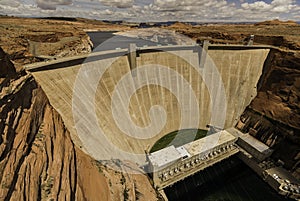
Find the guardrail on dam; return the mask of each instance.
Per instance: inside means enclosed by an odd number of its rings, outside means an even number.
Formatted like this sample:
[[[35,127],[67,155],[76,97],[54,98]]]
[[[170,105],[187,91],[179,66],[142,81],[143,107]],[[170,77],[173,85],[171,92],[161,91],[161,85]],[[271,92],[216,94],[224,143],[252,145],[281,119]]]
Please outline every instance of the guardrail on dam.
[[[194,128],[205,129],[208,124],[223,128],[229,128],[236,124],[239,117],[257,94],[256,88],[271,46],[207,45],[205,52],[198,46],[162,46],[137,48],[131,52],[132,48],[93,53],[88,55],[60,59],[24,66],[27,70],[31,72],[46,93],[52,105],[61,115],[75,143],[80,146],[94,158],[100,160],[108,160],[115,158],[133,161],[143,165],[146,157],[145,151],[154,145],[156,141],[170,132],[187,128]],[[179,86],[188,86],[185,89]],[[131,124],[127,123],[129,117]],[[92,112],[87,109],[92,107]],[[80,112],[80,116],[75,114]]]
[[[46,61],[25,65],[24,68],[29,71],[32,72],[47,70],[60,68],[64,68],[75,65],[79,65],[83,63],[87,58],[90,58],[89,62],[102,59],[109,58],[117,57],[123,55],[128,54],[133,51],[129,49],[122,49],[108,50],[86,54],[74,56],[59,58],[51,57]],[[170,45],[168,46],[154,46],[136,47],[135,50],[141,53],[152,52],[166,51],[187,50],[192,50],[201,54],[203,46],[187,45],[188,46],[177,45]],[[236,45],[212,44],[208,44],[207,48],[203,47],[207,52],[208,48],[211,50],[215,49],[232,50],[244,50],[249,49],[247,50],[256,49],[271,49],[275,46],[263,45],[254,45],[250,46],[240,45]],[[41,57],[46,59],[46,56]]]

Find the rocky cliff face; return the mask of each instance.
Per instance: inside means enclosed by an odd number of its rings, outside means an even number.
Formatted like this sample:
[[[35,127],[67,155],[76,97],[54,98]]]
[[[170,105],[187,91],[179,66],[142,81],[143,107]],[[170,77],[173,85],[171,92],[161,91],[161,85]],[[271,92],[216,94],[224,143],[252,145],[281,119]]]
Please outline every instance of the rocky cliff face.
[[[276,160],[280,160],[284,162],[286,168],[292,171],[296,177],[300,178],[300,56],[299,52],[276,50],[272,50],[265,64],[263,75],[258,85],[258,89],[259,91],[257,96],[246,110],[241,117],[237,127],[244,132],[248,132],[268,145],[272,147],[275,151],[272,157]]]
[[[256,110],[261,112],[265,114],[269,117],[285,124],[291,127],[296,129],[300,129],[300,52],[290,51],[276,50],[272,50],[266,63],[264,69],[263,76],[258,84],[258,88],[259,92],[258,95],[251,104],[250,106]]]
[[[136,175],[130,175],[111,170],[107,168],[102,164],[94,160],[75,147],[71,140],[68,130],[65,127],[60,115],[54,110],[40,86],[35,81],[32,76],[21,70],[17,72],[5,53],[0,48],[0,131],[1,135],[0,142],[0,200],[128,200],[132,200],[139,196],[140,200],[156,200],[156,193],[152,188],[146,176],[141,173]],[[131,165],[132,169],[137,168]]]

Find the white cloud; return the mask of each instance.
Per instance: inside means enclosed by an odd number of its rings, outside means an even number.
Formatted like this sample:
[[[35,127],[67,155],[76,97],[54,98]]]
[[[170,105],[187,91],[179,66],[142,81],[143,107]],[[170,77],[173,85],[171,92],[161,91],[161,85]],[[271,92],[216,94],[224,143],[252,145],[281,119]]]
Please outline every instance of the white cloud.
[[[241,6],[242,8],[248,10],[246,9],[255,10],[266,11],[271,9],[272,7],[271,5],[266,3],[263,1],[258,1],[253,3],[248,4],[250,3],[245,3],[241,4]]]
[[[180,1],[176,0],[154,0],[154,4],[159,7],[162,8],[170,8],[170,7],[174,8],[180,5]]]
[[[16,0],[0,0],[0,5],[3,6],[18,7],[20,6],[20,2]]]
[[[49,10],[55,10],[58,5],[68,5],[72,4],[72,0],[36,0],[37,6],[42,9]]]
[[[274,0],[270,3],[275,6],[288,5],[293,3],[293,1],[291,0]]]
[[[83,17],[97,19],[139,21],[225,21],[259,21],[277,18],[284,20],[290,19],[299,20],[300,5],[294,0],[274,0],[269,3],[262,1],[258,1],[242,0],[233,2],[228,0],[21,0],[0,0],[0,13],[5,14],[23,16],[39,16],[43,17],[48,16]]]
[[[113,6],[119,8],[128,8],[132,7],[132,6],[134,2],[134,0],[99,0],[103,5],[108,6]]]
[[[294,2],[293,0],[274,0],[269,4],[263,1],[259,1],[252,3],[245,3],[241,4],[241,6],[242,8],[247,10],[248,9],[255,11],[262,11],[280,13],[286,13],[293,9],[295,7]]]

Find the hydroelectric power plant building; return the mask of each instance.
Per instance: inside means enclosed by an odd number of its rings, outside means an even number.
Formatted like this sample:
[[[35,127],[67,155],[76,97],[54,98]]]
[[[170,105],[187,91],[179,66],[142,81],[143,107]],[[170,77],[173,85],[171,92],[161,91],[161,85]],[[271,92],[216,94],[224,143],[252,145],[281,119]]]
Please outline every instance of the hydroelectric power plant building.
[[[155,186],[161,189],[187,177],[197,172],[231,156],[239,152],[238,147],[234,144],[238,138],[228,132],[224,130],[219,132],[200,139],[176,148],[174,146],[170,146],[155,152],[148,154],[149,166],[149,171],[152,172],[152,175]]]
[[[155,152],[148,154],[149,170],[155,186],[159,191],[194,174],[219,162],[236,154],[243,161],[273,188],[280,194],[295,199],[300,199],[300,183],[286,170],[271,163],[271,166],[262,167],[266,159],[272,154],[273,150],[263,143],[248,134],[244,134],[234,128],[229,128],[187,144],[178,147],[170,146]]]

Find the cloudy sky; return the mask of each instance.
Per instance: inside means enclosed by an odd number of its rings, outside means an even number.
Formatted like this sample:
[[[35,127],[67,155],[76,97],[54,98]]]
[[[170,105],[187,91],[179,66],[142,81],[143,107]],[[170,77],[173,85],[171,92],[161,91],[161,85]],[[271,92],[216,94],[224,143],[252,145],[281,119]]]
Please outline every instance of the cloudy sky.
[[[300,0],[267,0],[263,1],[243,0],[0,0],[0,14],[7,15],[34,17],[58,16],[71,17],[80,17],[96,19],[138,21],[138,22],[147,21],[194,21],[198,22],[215,21],[259,21],[272,19],[291,20],[300,21]]]

